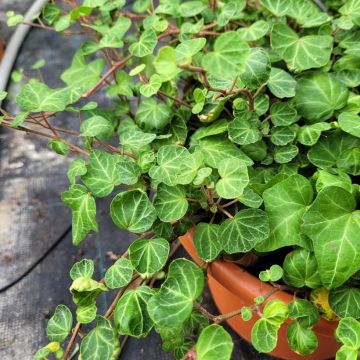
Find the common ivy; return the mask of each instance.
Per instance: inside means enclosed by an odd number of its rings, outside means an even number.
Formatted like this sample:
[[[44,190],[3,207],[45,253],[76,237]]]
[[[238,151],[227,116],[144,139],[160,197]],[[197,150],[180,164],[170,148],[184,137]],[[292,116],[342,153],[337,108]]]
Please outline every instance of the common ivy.
[[[122,348],[122,335],[142,338],[154,328],[163,341],[163,350],[172,352],[175,358],[229,360],[233,349],[232,338],[220,323],[239,314],[245,322],[256,317],[251,335],[253,344],[259,352],[270,352],[276,348],[280,328],[284,326],[289,347],[298,354],[309,355],[317,349],[316,325],[320,317],[339,321],[333,338],[342,343],[335,359],[356,359],[360,348],[360,291],[359,286],[360,256],[360,213],[358,209],[360,164],[360,69],[360,2],[356,0],[261,0],[257,1],[229,0],[220,1],[138,0],[130,4],[123,0],[84,0],[60,5],[57,0],[47,4],[33,25],[69,36],[76,35],[80,27],[88,36],[60,76],[64,85],[53,89],[40,78],[29,77],[26,70],[16,70],[11,77],[22,85],[16,99],[20,111],[13,114],[1,109],[0,125],[47,137],[49,148],[62,156],[75,155],[68,168],[69,189],[64,189],[61,199],[72,211],[72,237],[74,245],[81,244],[90,232],[98,231],[96,205],[100,198],[109,199],[109,215],[117,228],[127,230],[137,237],[123,254],[117,255],[102,280],[95,277],[93,260],[84,259],[74,264],[70,271],[72,282],[70,290],[76,308],[74,315],[65,305],[59,305],[47,324],[49,343],[36,352],[33,359],[68,358],[76,348],[82,360],[114,360]],[[254,301],[229,314],[211,315],[201,304],[206,272],[211,263],[221,258],[245,264],[247,258],[258,262],[262,268],[256,275],[273,288],[270,293],[259,292]],[[191,229],[198,256],[205,264],[201,267],[188,260],[171,258],[178,245],[176,238]],[[104,315],[97,306],[97,296],[114,290],[118,293]],[[81,122],[70,129],[56,127],[56,115],[63,112]],[[276,292],[281,290],[297,293],[288,305],[276,299]],[[15,26],[23,21],[22,15],[9,11],[7,15],[8,26]],[[107,97],[108,109],[93,101],[99,92]],[[31,68],[36,71],[44,66],[40,58]],[[7,97],[7,92],[0,91],[0,102]],[[264,255],[272,260],[261,266]]]

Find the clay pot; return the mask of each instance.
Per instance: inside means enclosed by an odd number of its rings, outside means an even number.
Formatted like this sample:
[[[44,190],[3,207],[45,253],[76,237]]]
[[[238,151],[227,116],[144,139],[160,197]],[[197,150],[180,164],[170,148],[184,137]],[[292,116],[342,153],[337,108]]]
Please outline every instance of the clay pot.
[[[220,260],[217,260],[209,265],[207,278],[209,287],[215,303],[222,314],[228,313],[244,306],[253,305],[255,297],[269,293],[274,288],[269,284],[261,282],[258,278],[249,273],[238,265]],[[334,338],[334,332],[337,326],[337,322],[331,322],[321,318],[314,329],[318,339],[318,348],[313,354],[306,356],[301,356],[292,352],[286,338],[286,326],[285,324],[280,328],[277,346],[270,354],[281,359],[292,360],[323,360],[333,358],[340,345]],[[243,321],[240,315],[229,319],[228,323],[236,333],[250,342],[251,340],[251,329],[255,322],[259,318],[255,313],[251,321]],[[194,230],[192,229],[179,239],[183,246],[196,263],[200,265],[204,263],[197,255],[193,242],[193,234]],[[287,303],[291,302],[295,298],[290,294],[282,291],[278,291],[267,300],[277,299]]]

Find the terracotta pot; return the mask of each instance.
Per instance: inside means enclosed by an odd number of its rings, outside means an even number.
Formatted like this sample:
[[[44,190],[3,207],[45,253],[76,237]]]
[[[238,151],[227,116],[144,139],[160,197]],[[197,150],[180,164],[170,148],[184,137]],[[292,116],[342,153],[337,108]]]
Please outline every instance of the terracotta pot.
[[[211,293],[216,304],[219,310],[222,314],[228,313],[244,306],[252,305],[255,297],[269,293],[273,288],[270,284],[264,283],[239,266],[233,263],[217,260],[209,265],[208,272],[208,282]],[[301,356],[291,351],[286,338],[286,325],[280,328],[277,346],[270,354],[281,359],[292,360],[322,360],[333,358],[340,345],[334,338],[334,332],[338,322],[330,322],[321,318],[316,326],[314,330],[318,338],[318,348],[314,353],[308,356]],[[253,319],[247,322],[242,320],[240,316],[233,317],[227,321],[235,332],[250,342],[251,338],[251,330],[254,322],[260,318],[255,313]],[[196,263],[200,265],[204,263],[197,255],[193,242],[193,229],[178,239]],[[289,304],[293,299],[293,296],[285,292],[279,291],[266,300],[277,299]]]

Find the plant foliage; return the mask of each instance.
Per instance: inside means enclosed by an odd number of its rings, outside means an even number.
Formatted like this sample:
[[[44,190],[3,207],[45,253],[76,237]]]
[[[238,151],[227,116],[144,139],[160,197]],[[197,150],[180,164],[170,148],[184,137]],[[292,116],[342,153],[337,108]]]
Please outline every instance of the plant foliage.
[[[50,138],[49,147],[62,156],[76,155],[68,169],[69,187],[62,193],[62,201],[72,210],[72,232],[74,245],[81,243],[91,231],[98,231],[96,204],[99,198],[110,198],[109,214],[117,228],[129,230],[137,238],[106,272],[104,279],[94,279],[94,263],[87,259],[77,262],[69,272],[73,282],[70,289],[76,308],[76,325],[70,310],[64,305],[59,305],[48,322],[47,333],[50,342],[35,354],[34,359],[68,358],[75,342],[80,342],[79,351],[82,360],[115,360],[122,348],[122,335],[142,338],[154,330],[162,337],[164,351],[171,351],[177,359],[229,360],[233,349],[232,337],[218,324],[232,316],[241,315],[244,321],[260,315],[252,329],[252,343],[259,352],[271,352],[277,345],[279,328],[285,326],[289,347],[298,354],[309,355],[317,349],[318,341],[313,329],[321,317],[340,320],[334,336],[342,345],[335,359],[356,359],[360,348],[360,213],[358,209],[360,164],[360,47],[360,2],[356,0],[249,0],[162,0],[155,2],[148,0],[86,0],[79,2],[68,0],[64,8],[54,1],[45,6],[35,25],[69,36],[78,34],[79,27],[89,35],[61,75],[63,87],[51,88],[39,79],[16,72],[12,77],[23,84],[16,99],[20,109],[18,114],[1,113],[1,125]],[[259,261],[266,255],[273,263],[256,275],[279,290],[295,291],[300,296],[287,305],[260,292],[253,302],[233,313],[216,316],[210,314],[200,305],[207,265],[221,257],[236,261],[251,255]],[[179,237],[193,226],[194,244],[199,256],[207,264],[203,269],[186,259],[171,260]],[[52,125],[59,111],[81,119],[81,124],[70,132]],[[118,292],[107,312],[103,315],[95,302],[98,295],[113,289]],[[23,21],[22,15],[8,12],[8,25],[14,26]],[[93,100],[100,91],[108,98],[109,107],[101,107]],[[41,59],[31,68],[39,71],[47,66]],[[82,324],[89,326],[79,339],[77,335]],[[65,344],[73,327],[73,334],[65,350]],[[0,101],[8,95],[0,92]]]

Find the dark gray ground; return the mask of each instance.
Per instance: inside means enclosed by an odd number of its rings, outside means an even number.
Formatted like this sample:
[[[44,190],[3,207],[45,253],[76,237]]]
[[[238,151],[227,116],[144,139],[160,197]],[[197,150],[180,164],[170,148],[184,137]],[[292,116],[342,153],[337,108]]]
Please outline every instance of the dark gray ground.
[[[89,236],[80,247],[76,248],[71,245],[70,212],[60,201],[60,194],[67,188],[66,169],[70,159],[59,156],[48,150],[44,141],[21,133],[0,128],[0,275],[0,360],[10,360],[17,359],[28,360],[35,351],[46,343],[45,333],[46,319],[54,310],[57,304],[63,303],[73,308],[68,288],[70,284],[68,271],[73,263],[83,257],[95,259],[97,266],[97,277],[101,278],[110,263],[104,254],[108,251],[123,252],[131,240],[128,234],[116,228],[108,215],[108,204],[105,200],[99,203],[98,219],[100,228],[99,234]],[[47,64],[43,71],[46,82],[52,86],[61,85],[59,76],[63,69],[67,67],[73,54],[81,44],[81,39],[72,38],[65,40],[57,34],[36,29],[32,31],[25,42],[15,67],[27,69],[39,58],[46,58]],[[143,340],[128,340],[122,352],[121,359],[143,359],[152,360],[173,358],[162,351],[160,338],[155,333]],[[234,359],[271,359],[264,355],[259,355],[234,333],[230,331],[235,342]],[[100,299],[100,309],[105,310],[114,295],[110,293]],[[0,19],[9,2],[19,5],[22,1],[10,1],[0,0]],[[204,299],[210,311],[217,312],[207,291]],[[6,109],[14,113],[18,110],[12,100],[6,104]],[[11,83],[8,90],[14,96],[18,90],[18,84]],[[69,125],[73,119],[62,116],[57,121]],[[184,256],[184,252],[179,250],[176,256]],[[3,33],[1,25],[2,37],[8,38],[8,33]],[[23,4],[32,2],[23,0]]]

